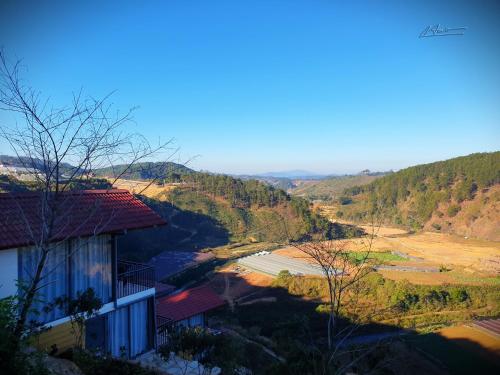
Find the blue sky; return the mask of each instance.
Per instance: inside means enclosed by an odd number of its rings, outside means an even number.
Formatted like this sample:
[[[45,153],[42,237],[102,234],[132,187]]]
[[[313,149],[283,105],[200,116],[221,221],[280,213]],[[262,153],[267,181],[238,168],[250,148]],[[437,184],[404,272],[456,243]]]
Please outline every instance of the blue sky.
[[[500,6],[493,1],[297,1],[200,1],[101,2],[85,1],[48,2],[2,1],[0,5],[0,44],[10,56],[22,58],[27,70],[24,78],[59,105],[69,102],[72,92],[82,88],[94,96],[102,96],[115,89],[113,101],[122,111],[138,105],[133,126],[152,140],[173,138],[180,149],[176,159],[182,161],[196,157],[189,163],[192,168],[229,173],[256,173],[274,170],[302,169],[322,173],[350,173],[365,169],[386,170],[478,152],[500,150]],[[468,27],[463,36],[418,38],[424,27],[438,23],[449,28]],[[10,115],[0,114],[0,121],[11,121]],[[1,151],[8,153],[7,145],[0,143]]]

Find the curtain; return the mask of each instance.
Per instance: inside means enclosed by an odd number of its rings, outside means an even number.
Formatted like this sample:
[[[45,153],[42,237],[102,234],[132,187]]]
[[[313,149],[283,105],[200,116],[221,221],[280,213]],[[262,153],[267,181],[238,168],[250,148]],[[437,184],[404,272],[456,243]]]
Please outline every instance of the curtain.
[[[148,348],[148,301],[144,300],[130,305],[130,319],[131,353],[132,358],[141,353],[145,352]]]
[[[129,349],[129,320],[128,307],[124,307],[116,310],[108,314],[108,333],[109,337],[108,344],[108,350],[112,356],[121,357],[124,355],[128,357]]]
[[[54,302],[55,298],[67,295],[68,282],[67,261],[67,241],[62,243],[52,244],[49,250],[48,255],[42,275],[42,279],[39,284],[40,289],[36,293],[34,302],[28,316],[28,320],[43,323],[47,323],[56,320],[65,316],[65,309],[54,308],[49,311],[44,311],[50,303]],[[41,251],[35,247],[28,247],[20,250],[19,272],[21,283],[28,286],[35,276],[37,266],[42,256]]]
[[[71,242],[71,283],[72,289],[71,294],[74,299],[79,291],[84,291],[89,288],[93,288],[96,294],[101,300],[103,304],[109,302],[111,298],[111,289],[112,285],[111,280],[112,276],[111,253],[111,238],[108,234],[99,236],[76,239]]]
[[[108,350],[114,357],[121,357],[124,355],[133,358],[149,349],[149,334],[148,329],[150,322],[150,318],[148,312],[148,300],[143,300],[121,308],[114,311],[108,314]]]

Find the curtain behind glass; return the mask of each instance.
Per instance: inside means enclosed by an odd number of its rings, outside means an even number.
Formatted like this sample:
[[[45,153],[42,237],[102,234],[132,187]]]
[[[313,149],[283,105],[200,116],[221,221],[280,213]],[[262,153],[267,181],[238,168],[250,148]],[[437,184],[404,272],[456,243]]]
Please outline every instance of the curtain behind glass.
[[[128,356],[129,350],[129,338],[128,331],[129,323],[128,308],[126,307],[114,311],[108,314],[108,332],[109,336],[108,345],[108,350],[112,355],[116,357],[120,357],[124,355]]]
[[[139,354],[146,351],[148,348],[148,301],[144,300],[130,305],[130,320],[131,342],[131,357],[134,357]]]
[[[71,275],[72,297],[75,298],[78,291],[84,291],[89,288],[93,288],[96,294],[101,300],[103,304],[109,302],[111,298],[111,274],[112,270],[111,259],[111,245],[110,241],[111,237],[108,235],[100,235],[100,236],[77,239],[73,240],[71,244]]]
[[[65,310],[56,308],[44,313],[44,308],[49,304],[54,302],[55,298],[67,295],[68,278],[67,265],[67,242],[65,242],[51,245],[42,275],[42,279],[39,284],[40,288],[37,293],[31,311],[28,316],[28,320],[33,320],[42,323],[46,323],[56,320],[65,316]],[[20,280],[27,285],[32,281],[36,272],[37,265],[41,258],[41,251],[34,247],[20,249],[20,271],[19,269]]]

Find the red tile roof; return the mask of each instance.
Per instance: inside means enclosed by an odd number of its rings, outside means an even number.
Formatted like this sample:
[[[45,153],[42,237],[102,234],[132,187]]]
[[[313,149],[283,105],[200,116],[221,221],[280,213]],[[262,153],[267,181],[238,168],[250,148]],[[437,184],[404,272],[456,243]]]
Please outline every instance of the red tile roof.
[[[225,301],[218,296],[209,286],[202,286],[196,288],[188,289],[176,294],[157,299],[156,313],[160,316],[176,322],[224,305]]]
[[[70,238],[117,232],[167,224],[162,218],[142,202],[134,197],[126,190],[111,189],[113,190],[96,190],[74,191],[61,194],[55,204],[57,211],[54,221],[53,230],[50,241],[58,241]],[[42,214],[43,201],[41,193],[35,192],[28,193],[6,193],[0,194],[0,249],[4,249],[30,245],[41,237],[42,230],[46,215]]]

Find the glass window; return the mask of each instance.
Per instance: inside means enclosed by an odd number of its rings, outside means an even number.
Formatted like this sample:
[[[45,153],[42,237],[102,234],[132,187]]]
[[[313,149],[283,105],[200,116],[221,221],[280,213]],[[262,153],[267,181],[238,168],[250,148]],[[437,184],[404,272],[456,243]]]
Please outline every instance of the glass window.
[[[28,320],[43,323],[54,321],[65,316],[65,309],[54,308],[47,310],[48,305],[54,302],[57,297],[67,295],[68,282],[67,261],[67,242],[53,244],[49,250],[45,265],[42,274],[42,278],[39,284],[39,289],[35,296],[35,298],[28,316]],[[37,247],[30,247],[20,249],[19,272],[21,284],[25,286],[29,286],[35,276],[36,270],[42,256],[42,252]]]
[[[112,287],[111,240],[110,235],[103,235],[99,236],[77,239],[71,241],[71,294],[74,299],[79,291],[84,291],[89,288],[93,288],[96,294],[104,304],[111,300]]]
[[[146,351],[152,347],[152,338],[151,336],[153,329],[151,322],[151,309],[152,303],[148,300],[143,300],[118,309],[108,314],[108,333],[109,337],[108,344],[108,349],[111,354],[116,357],[121,357],[125,356],[133,358]]]

